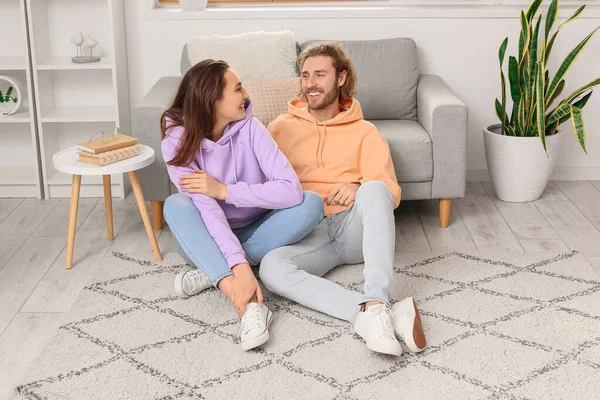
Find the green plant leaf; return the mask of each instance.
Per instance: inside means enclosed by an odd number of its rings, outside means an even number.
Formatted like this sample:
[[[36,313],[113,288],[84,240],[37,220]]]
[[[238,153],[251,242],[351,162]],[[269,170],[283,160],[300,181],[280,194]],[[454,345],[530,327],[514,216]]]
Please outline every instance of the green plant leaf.
[[[592,94],[592,90],[590,89],[589,93],[588,93],[583,97],[571,105],[573,106],[582,109],[584,108]],[[571,118],[570,112],[564,116],[560,118],[558,122],[556,122],[558,127]]]
[[[504,39],[499,49],[499,55],[500,67],[502,68],[506,50],[508,43],[508,37]]]
[[[508,38],[505,38],[500,47],[499,52],[499,57],[501,77],[501,90],[502,100],[500,114],[503,117],[500,117],[502,125],[501,134],[504,135],[505,133],[505,127],[507,123],[505,116],[506,114],[506,83],[505,76],[503,70],[503,62],[508,42]]]
[[[9,101],[13,91],[13,86],[9,87],[4,97],[4,101],[7,102]]]
[[[530,62],[531,70],[533,70],[533,66],[536,62],[537,60],[538,42],[539,32],[541,21],[541,15],[540,15],[536,24],[534,32],[531,40],[530,53]]]
[[[573,21],[579,17],[585,8],[585,4],[576,10],[568,19],[559,24],[556,31],[552,36],[546,47],[544,55],[544,61],[548,60],[555,40],[557,36],[559,31],[567,24]]]
[[[516,136],[515,130],[514,130],[513,126],[508,125],[506,128],[507,128],[507,134],[510,136]]]
[[[543,2],[543,0],[535,0],[530,6],[526,13],[527,19],[530,23]]]
[[[513,125],[516,121],[516,117],[518,105],[520,101],[520,96],[521,96],[519,84],[519,75],[518,62],[514,56],[510,56],[508,64],[508,75],[509,79],[511,96],[513,104],[510,122]]]
[[[558,0],[552,0],[552,1],[548,9],[548,10],[545,23],[545,28],[544,45],[546,46],[548,42],[547,42],[549,35],[550,32],[556,20],[557,13],[558,9]]]
[[[600,85],[600,77],[599,77],[577,89],[564,101],[567,103],[571,103],[571,101],[577,97],[579,97],[581,94],[594,87]]]
[[[520,15],[521,27],[521,32],[519,42],[519,59],[522,63],[524,55],[528,52],[528,48],[530,40],[530,29],[529,24],[525,15],[522,10]]]
[[[18,102],[18,98],[14,97],[12,99],[14,103],[17,103]]]
[[[575,134],[583,150],[587,155],[586,144],[586,137],[584,127],[584,122],[582,116],[582,112],[580,108],[571,105],[570,109],[572,122]]]
[[[572,65],[581,53],[593,35],[597,32],[600,27],[598,27],[589,34],[569,53],[563,62],[560,66],[556,74],[551,83],[547,93],[548,101],[553,95],[559,83],[564,77]],[[548,106],[548,103],[545,105]]]
[[[525,110],[526,106],[524,101],[521,101],[518,106],[517,115],[517,121],[516,132],[517,136],[526,136],[525,131]]]
[[[557,28],[557,30],[559,30],[564,26],[569,23],[573,21],[581,15],[586,6],[587,5],[582,5],[566,20],[559,24],[559,25]]]
[[[543,71],[544,71],[542,62],[538,60],[537,64],[537,70],[535,87],[536,101],[536,128],[537,133],[540,137],[545,151],[547,152],[545,134],[544,102]]]
[[[565,84],[565,80],[563,78],[559,84],[553,95],[550,99],[548,103],[548,107],[550,107],[550,106],[553,102],[562,92],[564,88]]]
[[[550,126],[556,122],[557,122],[563,117],[570,114],[570,104],[565,102],[563,102],[546,117],[546,127]]]
[[[536,84],[538,72],[538,63],[536,62],[533,66],[531,73],[530,86],[528,90],[530,94],[531,92],[532,98],[526,111],[526,132],[532,135],[536,135],[532,132],[534,127],[532,124],[534,123],[535,112],[537,104],[537,99]]]
[[[508,120],[507,116],[505,112],[503,112],[502,105],[498,99],[495,99],[495,108],[496,114],[498,118],[503,124],[503,126],[507,126],[508,124]],[[504,131],[502,134],[505,135]]]

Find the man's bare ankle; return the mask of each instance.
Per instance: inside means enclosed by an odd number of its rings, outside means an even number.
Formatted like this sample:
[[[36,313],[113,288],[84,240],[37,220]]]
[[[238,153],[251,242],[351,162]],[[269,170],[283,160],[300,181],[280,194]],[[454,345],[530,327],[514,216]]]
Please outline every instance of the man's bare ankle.
[[[383,304],[383,302],[379,301],[368,301],[370,302],[363,303],[361,307],[361,312],[367,311],[368,307],[380,304]]]

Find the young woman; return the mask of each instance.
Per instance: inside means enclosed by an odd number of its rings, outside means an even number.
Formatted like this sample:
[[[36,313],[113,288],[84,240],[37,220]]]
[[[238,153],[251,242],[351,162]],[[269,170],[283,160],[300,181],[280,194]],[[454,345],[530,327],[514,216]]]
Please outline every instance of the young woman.
[[[183,78],[172,105],[161,117],[162,152],[170,178],[180,192],[165,200],[164,216],[178,244],[179,251],[189,264],[198,269],[179,273],[175,279],[175,291],[181,297],[192,296],[213,285],[231,300],[241,320],[240,336],[242,348],[246,350],[259,346],[269,339],[268,327],[272,319],[272,312],[264,305],[261,289],[250,265],[257,265],[270,250],[297,242],[311,232],[323,218],[323,200],[313,192],[303,192],[295,172],[267,130],[253,115],[252,104],[236,73],[224,61],[204,60],[191,68]]]

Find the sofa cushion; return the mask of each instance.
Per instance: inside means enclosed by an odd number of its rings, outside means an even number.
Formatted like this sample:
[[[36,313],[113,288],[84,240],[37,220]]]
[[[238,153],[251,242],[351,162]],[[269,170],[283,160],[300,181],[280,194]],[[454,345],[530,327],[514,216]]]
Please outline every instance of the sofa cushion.
[[[397,176],[398,182],[424,182],[432,180],[433,176],[433,163],[432,142],[430,136],[417,121],[407,120],[370,120],[385,138],[389,146]]]
[[[255,116],[258,119],[266,126],[277,117],[281,114],[287,113],[288,109],[288,102],[297,96],[299,87],[299,77],[293,78],[271,79],[253,79],[243,81],[243,87],[248,91],[249,96],[253,103]]]
[[[215,35],[199,36],[191,38],[185,47],[182,56],[182,76],[186,73],[190,66],[208,58],[225,60],[243,80],[269,78],[288,78],[297,76],[297,44],[295,34],[289,31],[267,32],[259,31],[240,34],[219,36]],[[187,62],[183,61],[187,58]]]
[[[349,54],[356,68],[358,76],[358,81],[356,98],[360,101],[366,119],[380,120],[393,119],[406,119],[417,120],[417,88],[419,75],[416,45],[412,38],[394,38],[390,39],[355,41],[337,41]],[[301,44],[302,50],[318,41],[308,41]]]

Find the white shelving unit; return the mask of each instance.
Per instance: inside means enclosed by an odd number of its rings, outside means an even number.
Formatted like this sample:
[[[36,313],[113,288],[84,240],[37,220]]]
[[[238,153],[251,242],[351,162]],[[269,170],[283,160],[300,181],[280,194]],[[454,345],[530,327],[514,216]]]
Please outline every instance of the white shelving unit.
[[[17,112],[9,116],[0,116],[0,197],[35,197],[41,199],[43,196],[39,150],[32,81],[25,0],[0,0],[0,9],[4,31],[11,34],[0,35],[0,74],[16,78],[23,84],[22,101],[21,106]]]
[[[70,176],[55,170],[52,163],[52,156],[59,151],[98,136],[98,132],[112,130],[118,125],[123,133],[130,134],[131,130],[126,57],[124,15],[124,0],[23,0],[27,4],[29,33],[31,44],[31,61],[37,108],[37,120],[40,142],[41,167],[46,198],[70,197],[72,180]],[[70,58],[76,55],[76,48],[71,42],[71,36],[81,30],[85,36],[90,35],[99,41],[99,45],[93,49],[93,55],[102,57],[99,62],[80,64],[73,63]],[[82,180],[80,195],[84,197],[103,197],[102,178],[85,176]],[[124,198],[130,188],[120,173],[111,177],[113,196]],[[89,48],[84,44],[82,48],[84,55],[89,55]],[[19,63],[19,59],[7,62]]]

